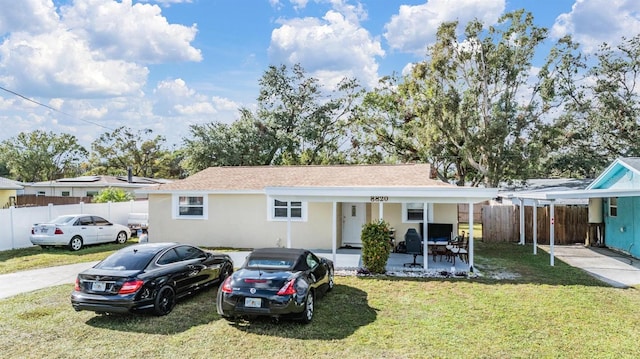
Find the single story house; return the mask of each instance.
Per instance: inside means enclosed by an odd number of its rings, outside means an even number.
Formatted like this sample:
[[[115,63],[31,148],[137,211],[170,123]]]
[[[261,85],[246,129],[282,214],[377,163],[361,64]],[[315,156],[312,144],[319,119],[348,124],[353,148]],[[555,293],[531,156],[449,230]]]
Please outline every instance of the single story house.
[[[319,249],[332,249],[334,256],[337,247],[359,247],[362,226],[366,223],[383,219],[395,229],[399,241],[403,240],[404,233],[410,228],[416,228],[426,239],[435,236],[450,238],[458,233],[457,203],[467,203],[473,211],[473,205],[496,197],[497,189],[458,187],[432,178],[429,164],[405,164],[398,165],[275,166],[231,167],[211,167],[182,180],[137,190],[149,197],[149,215],[150,241],[183,241],[203,246],[218,247],[251,248],[280,246]],[[470,250],[473,240],[470,232]],[[473,228],[472,215],[469,228]]]
[[[525,204],[530,203],[536,205],[542,203],[551,207],[551,238],[553,238],[553,230],[554,226],[553,209],[556,202],[568,199],[588,199],[589,211],[589,225],[597,228],[599,233],[594,242],[640,259],[640,157],[619,158],[611,164],[594,180],[583,190],[554,191],[536,194],[532,193],[513,194]],[[551,263],[553,266],[553,240],[551,246]]]
[[[140,198],[147,198],[143,195],[136,194],[135,190],[168,182],[167,180],[153,179],[144,177],[128,176],[112,176],[97,175],[93,176],[83,176],[71,178],[63,178],[51,181],[44,181],[24,184],[24,195],[52,196],[73,197],[91,197],[98,194],[102,190],[108,188],[115,188],[124,190],[130,192]]]
[[[0,208],[7,208],[16,204],[16,198],[18,191],[22,191],[24,187],[20,182],[14,181],[0,176]]]

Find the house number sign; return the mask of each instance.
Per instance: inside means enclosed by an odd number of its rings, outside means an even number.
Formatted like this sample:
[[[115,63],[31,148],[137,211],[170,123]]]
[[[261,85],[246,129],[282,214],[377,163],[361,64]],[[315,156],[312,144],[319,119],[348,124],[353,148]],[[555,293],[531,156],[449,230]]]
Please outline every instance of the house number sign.
[[[389,200],[388,196],[371,196],[370,199],[371,202],[387,202]]]

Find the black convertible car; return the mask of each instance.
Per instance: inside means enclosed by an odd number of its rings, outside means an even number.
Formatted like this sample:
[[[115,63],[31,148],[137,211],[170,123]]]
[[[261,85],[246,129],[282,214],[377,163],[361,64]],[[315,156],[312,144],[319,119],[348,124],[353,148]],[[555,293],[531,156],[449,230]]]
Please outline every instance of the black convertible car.
[[[233,273],[233,262],[227,254],[212,254],[194,246],[175,243],[145,243],[126,247],[112,254],[91,268],[80,273],[77,277],[74,290],[71,295],[71,303],[76,311],[86,310],[101,313],[121,313],[150,310],[157,315],[165,315],[171,312],[178,299],[200,289],[223,281]]]
[[[293,318],[308,324],[312,319],[314,314],[314,303],[319,294],[332,289],[334,285],[334,269],[333,262],[327,259],[318,257],[308,250],[302,249],[278,248],[265,248],[255,250],[249,254],[241,268],[225,280],[219,288],[216,301],[218,314],[227,319],[232,320],[236,317],[269,316],[276,318]]]

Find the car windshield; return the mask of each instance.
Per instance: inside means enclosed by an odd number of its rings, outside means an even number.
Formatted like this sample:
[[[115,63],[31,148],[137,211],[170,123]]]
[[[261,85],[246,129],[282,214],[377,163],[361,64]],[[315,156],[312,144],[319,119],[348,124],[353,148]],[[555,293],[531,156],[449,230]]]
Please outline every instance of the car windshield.
[[[98,264],[95,268],[110,270],[143,270],[157,253],[149,251],[129,250],[121,250],[111,255]]]
[[[260,258],[249,258],[246,265],[247,268],[260,268],[265,267],[286,269],[290,269],[294,266],[295,261],[288,259]]]
[[[60,216],[53,220],[51,223],[60,225],[64,224],[68,224],[77,217],[73,216]]]

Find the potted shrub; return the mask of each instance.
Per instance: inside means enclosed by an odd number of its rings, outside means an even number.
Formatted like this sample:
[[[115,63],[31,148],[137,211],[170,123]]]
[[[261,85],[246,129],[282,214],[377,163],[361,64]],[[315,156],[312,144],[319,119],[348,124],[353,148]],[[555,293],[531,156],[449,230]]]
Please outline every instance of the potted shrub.
[[[391,233],[389,224],[383,220],[366,224],[363,227],[361,235],[362,247],[362,259],[364,267],[371,273],[385,273],[386,269],[385,268],[391,251],[390,236]]]

